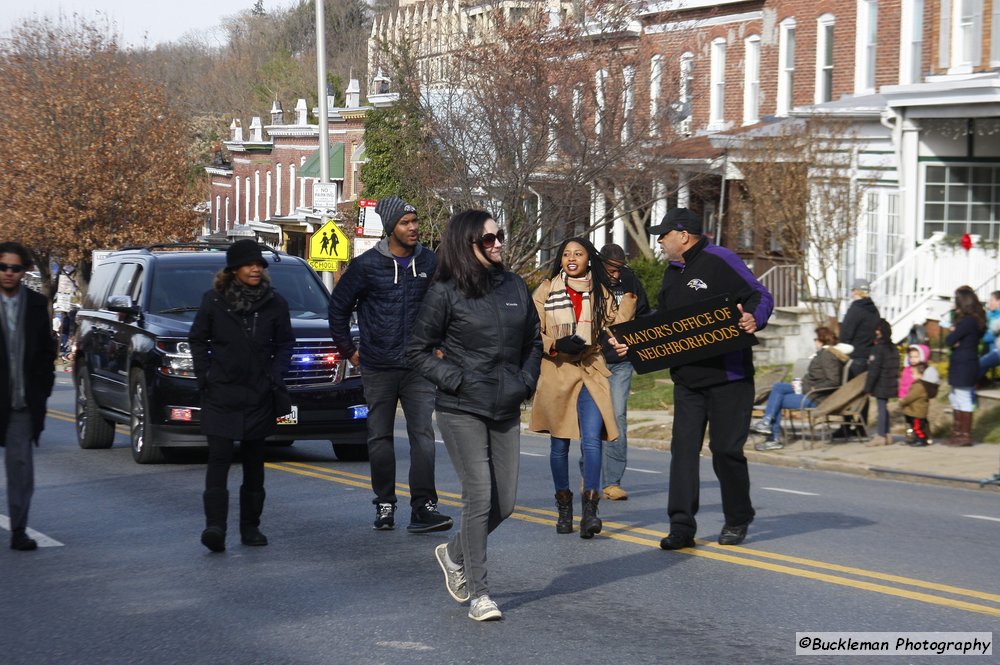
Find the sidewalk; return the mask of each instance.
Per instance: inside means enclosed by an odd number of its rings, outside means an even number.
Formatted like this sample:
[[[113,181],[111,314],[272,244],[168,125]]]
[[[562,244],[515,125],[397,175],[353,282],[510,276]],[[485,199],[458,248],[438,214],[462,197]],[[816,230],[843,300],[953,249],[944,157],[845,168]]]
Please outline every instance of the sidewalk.
[[[897,444],[903,437],[895,436],[896,445],[869,447],[860,442],[831,443],[820,441],[796,441],[777,451],[760,452],[753,449],[753,443],[762,439],[752,434],[745,448],[745,454],[750,462],[831,471],[925,483],[944,484],[969,488],[979,488],[981,481],[991,478],[1000,471],[1000,445],[982,443],[966,448],[954,448],[936,444],[921,449]],[[629,410],[629,440],[631,444],[668,450],[672,415],[661,411],[645,411]],[[1000,485],[987,485],[984,489],[1000,492]],[[702,454],[708,454],[707,445]]]

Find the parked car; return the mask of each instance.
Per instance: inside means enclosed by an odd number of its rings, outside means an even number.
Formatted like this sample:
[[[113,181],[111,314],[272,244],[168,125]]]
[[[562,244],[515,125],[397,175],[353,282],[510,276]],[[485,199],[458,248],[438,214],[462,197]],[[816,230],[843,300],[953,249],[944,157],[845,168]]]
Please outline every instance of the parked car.
[[[208,445],[200,431],[200,404],[188,336],[203,293],[211,287],[215,273],[225,266],[226,244],[172,243],[115,251],[97,265],[77,318],[77,346],[74,364],[76,430],[79,446],[86,449],[110,448],[116,424],[128,425],[133,457],[140,464],[159,462],[171,448]],[[288,301],[296,342],[286,382],[293,400],[293,411],[280,419],[276,433],[268,440],[289,445],[296,439],[329,439],[338,459],[367,460],[366,433],[367,408],[359,368],[339,356],[329,336],[327,319],[328,293],[320,278],[303,259],[262,247],[274,289]]]

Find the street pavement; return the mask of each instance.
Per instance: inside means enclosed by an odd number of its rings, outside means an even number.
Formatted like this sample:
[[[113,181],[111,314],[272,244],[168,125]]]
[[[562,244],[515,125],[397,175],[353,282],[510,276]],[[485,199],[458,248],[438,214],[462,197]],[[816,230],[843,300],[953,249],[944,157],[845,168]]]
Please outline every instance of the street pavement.
[[[1000,471],[1000,445],[993,443],[979,443],[971,447],[955,448],[936,443],[922,448],[915,448],[904,444],[902,435],[894,435],[894,445],[870,447],[859,441],[814,441],[802,439],[788,443],[782,450],[762,452],[754,450],[753,444],[763,439],[752,433],[744,450],[749,462],[873,476],[890,477],[907,481],[969,487],[978,487]],[[669,451],[671,415],[664,411],[629,410],[629,430],[636,429],[643,437],[630,437],[630,445],[643,445]],[[995,482],[986,484],[984,488],[1000,491],[1000,487]]]

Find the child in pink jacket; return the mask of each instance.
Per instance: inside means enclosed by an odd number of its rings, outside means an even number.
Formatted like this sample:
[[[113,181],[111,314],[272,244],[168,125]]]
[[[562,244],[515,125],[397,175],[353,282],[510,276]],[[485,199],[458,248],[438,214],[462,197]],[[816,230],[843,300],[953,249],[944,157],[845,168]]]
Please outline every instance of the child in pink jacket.
[[[906,367],[903,369],[899,378],[898,391],[898,396],[901,400],[906,397],[915,379],[911,368],[918,363],[929,363],[930,355],[930,350],[929,346],[922,344],[912,344],[908,346],[907,353]]]

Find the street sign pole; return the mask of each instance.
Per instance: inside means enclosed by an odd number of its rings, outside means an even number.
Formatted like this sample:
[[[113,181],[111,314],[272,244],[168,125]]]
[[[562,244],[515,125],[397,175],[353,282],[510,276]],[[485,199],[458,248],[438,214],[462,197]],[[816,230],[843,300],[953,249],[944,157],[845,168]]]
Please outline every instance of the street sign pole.
[[[327,79],[325,40],[325,27],[324,4],[323,0],[318,0],[315,4],[316,35],[317,79],[319,110],[319,143],[320,165],[320,183],[325,184],[329,182],[329,145]],[[333,274],[329,272],[322,272],[321,275],[324,283],[330,291],[333,287]]]

